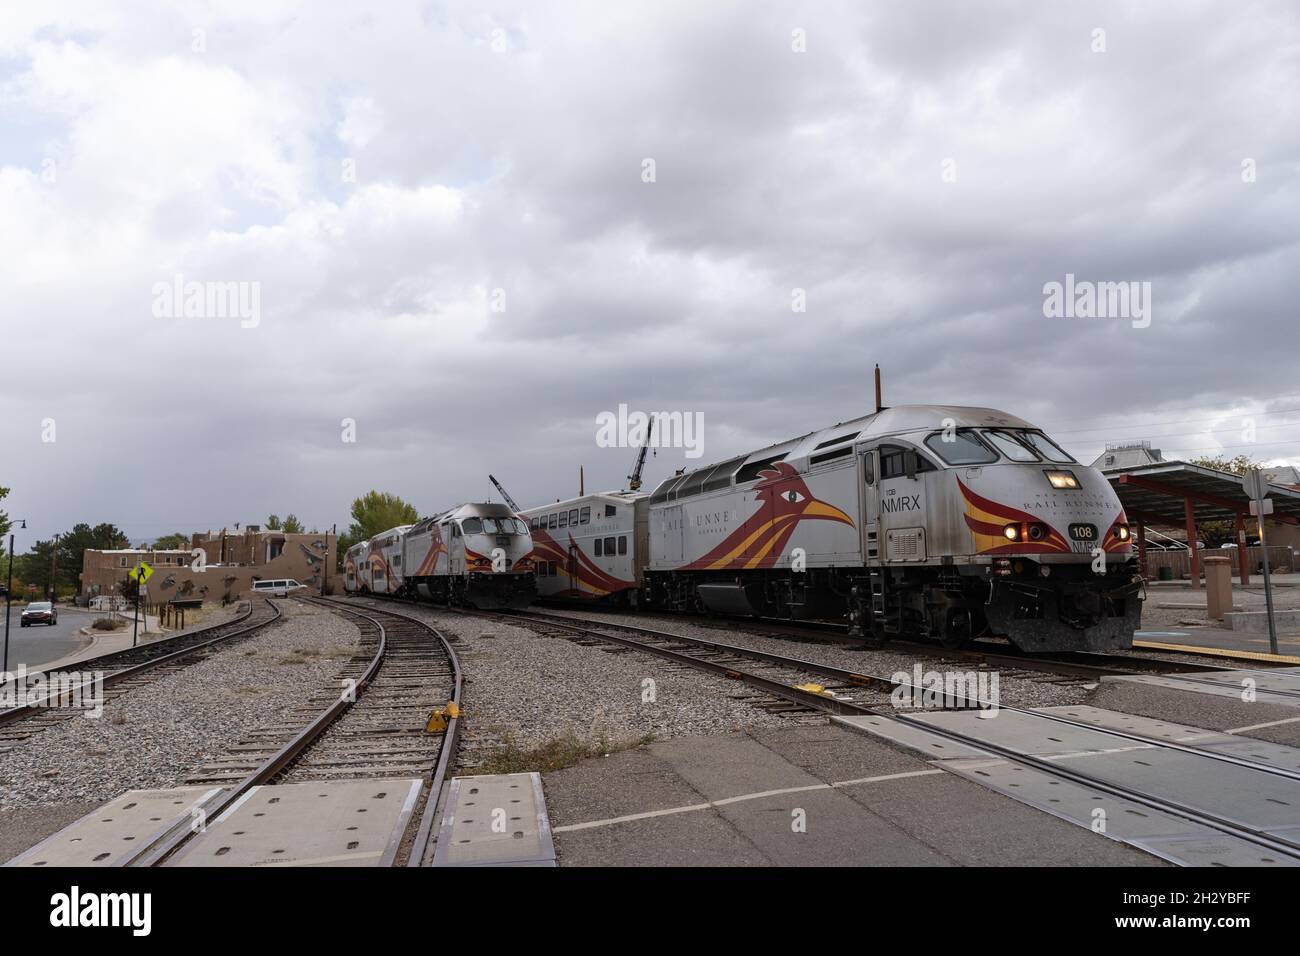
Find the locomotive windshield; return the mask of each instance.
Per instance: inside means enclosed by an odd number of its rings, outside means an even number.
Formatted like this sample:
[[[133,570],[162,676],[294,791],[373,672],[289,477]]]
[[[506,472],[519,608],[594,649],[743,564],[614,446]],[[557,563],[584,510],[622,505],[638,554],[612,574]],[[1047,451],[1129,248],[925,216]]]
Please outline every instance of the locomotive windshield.
[[[1032,462],[1038,460],[1038,455],[1031,448],[1015,438],[1012,434],[993,430],[985,430],[984,435],[1006,458],[1016,462]]]
[[[997,453],[987,447],[972,430],[959,430],[952,434],[938,433],[929,436],[925,441],[926,446],[949,465],[966,465],[990,463],[998,459]]]
[[[1036,449],[1047,460],[1058,463],[1072,463],[1076,460],[1043,434],[1030,431],[1021,431],[1016,433]]]
[[[467,519],[463,524],[466,534],[483,532],[489,534],[527,534],[527,528],[520,519],[506,517],[498,518],[487,517],[482,519],[474,518]],[[474,530],[469,526],[472,521],[475,525]]]
[[[1021,429],[1014,430],[986,429],[978,432],[973,429],[961,429],[954,432],[936,432],[925,439],[925,445],[947,464],[953,466],[985,464],[999,460],[999,453],[1014,462],[1033,462],[1041,459],[1055,463],[1075,463],[1075,459],[1040,432]]]

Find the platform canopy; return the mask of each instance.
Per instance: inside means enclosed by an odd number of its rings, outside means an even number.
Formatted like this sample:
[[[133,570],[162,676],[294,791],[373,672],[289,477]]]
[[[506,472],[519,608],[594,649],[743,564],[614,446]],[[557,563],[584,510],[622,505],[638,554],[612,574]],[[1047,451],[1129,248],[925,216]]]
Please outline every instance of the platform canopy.
[[[1180,526],[1185,524],[1187,503],[1191,502],[1198,521],[1234,521],[1238,515],[1248,515],[1251,499],[1244,489],[1242,476],[1175,461],[1148,465],[1139,468],[1109,471],[1106,475],[1116,492],[1130,521]],[[1300,525],[1300,488],[1270,483],[1268,496],[1275,504],[1271,520]]]

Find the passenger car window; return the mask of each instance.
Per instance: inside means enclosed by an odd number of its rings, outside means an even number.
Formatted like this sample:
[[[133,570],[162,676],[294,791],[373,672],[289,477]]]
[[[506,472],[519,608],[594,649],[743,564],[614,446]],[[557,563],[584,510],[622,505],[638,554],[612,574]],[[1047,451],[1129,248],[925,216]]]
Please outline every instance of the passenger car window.
[[[557,514],[552,514],[548,516],[548,523],[547,525],[548,529],[555,529],[557,526]]]
[[[875,479],[874,458],[872,452],[867,452],[862,455],[863,476],[865,485],[870,486],[874,485]]]
[[[599,538],[595,538],[594,552],[595,556],[603,556],[603,539]]]
[[[579,513],[578,509],[573,509],[569,511],[569,521],[570,525],[577,525]]]
[[[591,508],[589,507],[583,507],[580,512],[580,524],[586,524],[590,522]]]
[[[620,536],[618,539],[618,555],[626,555],[627,551],[627,540],[626,536]]]
[[[617,506],[607,504],[605,507],[605,517],[612,517],[616,516],[617,512]]]
[[[613,555],[615,550],[615,538],[611,536],[604,539],[604,547],[606,556]]]
[[[558,516],[558,527],[563,528],[567,527],[568,523],[568,512],[560,512]]]

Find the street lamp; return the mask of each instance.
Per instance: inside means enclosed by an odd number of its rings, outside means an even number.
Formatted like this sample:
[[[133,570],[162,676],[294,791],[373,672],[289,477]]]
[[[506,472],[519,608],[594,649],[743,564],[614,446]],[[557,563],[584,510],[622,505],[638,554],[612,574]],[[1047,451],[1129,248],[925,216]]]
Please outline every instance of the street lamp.
[[[0,673],[8,674],[8,660],[12,580],[12,569],[14,546],[14,533],[9,533],[8,556],[8,571],[6,589],[6,611],[4,633],[3,662],[0,666]],[[25,519],[19,519],[20,529],[26,529]]]

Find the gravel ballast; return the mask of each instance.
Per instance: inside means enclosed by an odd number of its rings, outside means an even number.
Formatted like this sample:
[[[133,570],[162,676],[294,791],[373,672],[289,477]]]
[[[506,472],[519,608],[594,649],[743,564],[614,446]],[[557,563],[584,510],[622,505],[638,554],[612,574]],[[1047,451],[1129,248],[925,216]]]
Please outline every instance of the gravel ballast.
[[[373,601],[375,607],[388,608],[426,621],[451,638],[466,678],[463,696],[466,720],[459,767],[472,769],[502,746],[526,750],[564,739],[598,751],[630,746],[651,739],[730,733],[758,727],[791,726],[793,720],[773,715],[736,697],[759,693],[737,682],[608,645],[587,646],[499,621],[413,605]]]
[[[285,616],[277,623],[200,661],[126,694],[105,705],[101,718],[78,716],[46,728],[4,756],[0,769],[0,827],[6,809],[48,804],[105,801],[129,789],[163,788],[180,785],[195,767],[307,699],[321,684],[329,682],[354,651],[359,632],[350,622],[322,608],[290,601],[280,603]]]
[[[914,667],[919,663],[924,671],[977,671],[976,663],[955,659],[945,662],[932,657],[888,648],[872,650],[839,642],[804,641],[766,636],[743,631],[743,625],[725,628],[695,624],[687,620],[657,615],[622,618],[591,611],[546,609],[546,613],[559,613],[597,626],[601,621],[632,624],[672,634],[757,650],[846,669],[872,676],[889,677],[900,671],[914,677]],[[1095,684],[1073,682],[1064,684],[1058,675],[1042,674],[1036,677],[1016,677],[999,671],[998,678],[999,704],[1020,707],[1039,707],[1082,703],[1088,699]]]

